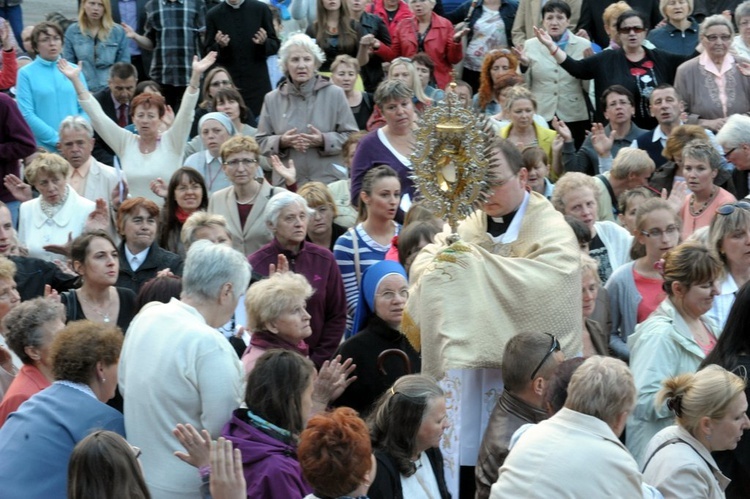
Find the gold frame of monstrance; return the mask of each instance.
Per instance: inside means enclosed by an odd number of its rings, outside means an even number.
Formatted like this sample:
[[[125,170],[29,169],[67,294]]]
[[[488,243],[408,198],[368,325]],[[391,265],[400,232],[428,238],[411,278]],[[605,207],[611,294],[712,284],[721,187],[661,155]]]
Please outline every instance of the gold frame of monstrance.
[[[482,202],[486,197],[489,187],[486,181],[490,164],[486,156],[488,138],[486,118],[478,116],[460,104],[456,92],[448,91],[444,101],[430,107],[422,114],[416,136],[414,151],[410,157],[413,167],[413,179],[420,193],[437,217],[447,220],[453,234],[457,232],[458,223],[471,214],[476,203]]]

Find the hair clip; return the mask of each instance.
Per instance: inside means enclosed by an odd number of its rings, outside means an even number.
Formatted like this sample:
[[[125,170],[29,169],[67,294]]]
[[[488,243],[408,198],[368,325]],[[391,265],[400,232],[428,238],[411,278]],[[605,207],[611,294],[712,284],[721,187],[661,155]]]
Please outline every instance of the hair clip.
[[[665,266],[665,261],[663,258],[654,263],[654,269],[658,271],[662,278],[664,278]]]
[[[671,398],[667,400],[667,405],[668,409],[674,413],[678,417],[682,417],[682,409],[681,405],[682,401],[682,395],[676,396]]]

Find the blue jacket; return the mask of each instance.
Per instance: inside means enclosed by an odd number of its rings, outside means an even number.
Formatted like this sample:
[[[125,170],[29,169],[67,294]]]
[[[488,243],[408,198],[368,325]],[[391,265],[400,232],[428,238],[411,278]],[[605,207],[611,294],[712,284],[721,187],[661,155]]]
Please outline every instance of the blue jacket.
[[[23,403],[17,412],[12,413],[0,430],[0,465],[0,499],[54,499],[66,497],[68,460],[76,444],[93,431],[98,429],[114,431],[124,437],[125,433],[123,415],[90,395],[71,387],[59,384],[54,384]]]
[[[130,63],[131,56],[127,37],[123,28],[115,24],[104,42],[81,32],[80,25],[76,22],[69,26],[65,33],[63,49],[63,57],[71,63],[79,63],[83,62],[82,71],[85,76],[89,86],[89,90],[94,94],[108,86],[109,71],[112,65],[118,62]]]

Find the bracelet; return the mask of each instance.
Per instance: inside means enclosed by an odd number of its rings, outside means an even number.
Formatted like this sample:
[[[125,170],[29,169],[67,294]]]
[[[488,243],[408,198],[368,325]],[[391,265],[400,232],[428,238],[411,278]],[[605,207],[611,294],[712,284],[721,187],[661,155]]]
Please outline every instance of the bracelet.
[[[553,56],[559,51],[559,46],[556,46],[555,50],[552,52],[551,53],[552,57]]]

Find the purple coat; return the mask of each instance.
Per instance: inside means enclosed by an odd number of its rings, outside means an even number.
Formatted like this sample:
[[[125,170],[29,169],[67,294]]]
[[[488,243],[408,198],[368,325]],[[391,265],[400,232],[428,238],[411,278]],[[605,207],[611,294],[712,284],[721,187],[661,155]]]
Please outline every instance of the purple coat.
[[[269,264],[276,264],[278,256],[281,252],[287,257],[291,271],[305,276],[315,291],[313,295],[307,302],[306,308],[311,317],[312,335],[304,340],[309,347],[309,358],[319,367],[325,361],[331,359],[339,345],[346,326],[346,299],[340,270],[332,253],[327,249],[308,242],[301,242],[299,254],[293,255],[282,247],[275,239],[247,257],[254,271],[264,276],[268,275]]]
[[[236,448],[240,449],[242,455],[243,471],[247,485],[247,497],[255,499],[273,499],[277,498],[294,499],[300,499],[313,492],[312,488],[305,482],[300,465],[296,458],[296,448],[266,434],[237,417],[237,411],[247,411],[239,408],[222,430],[222,436],[231,441]]]

